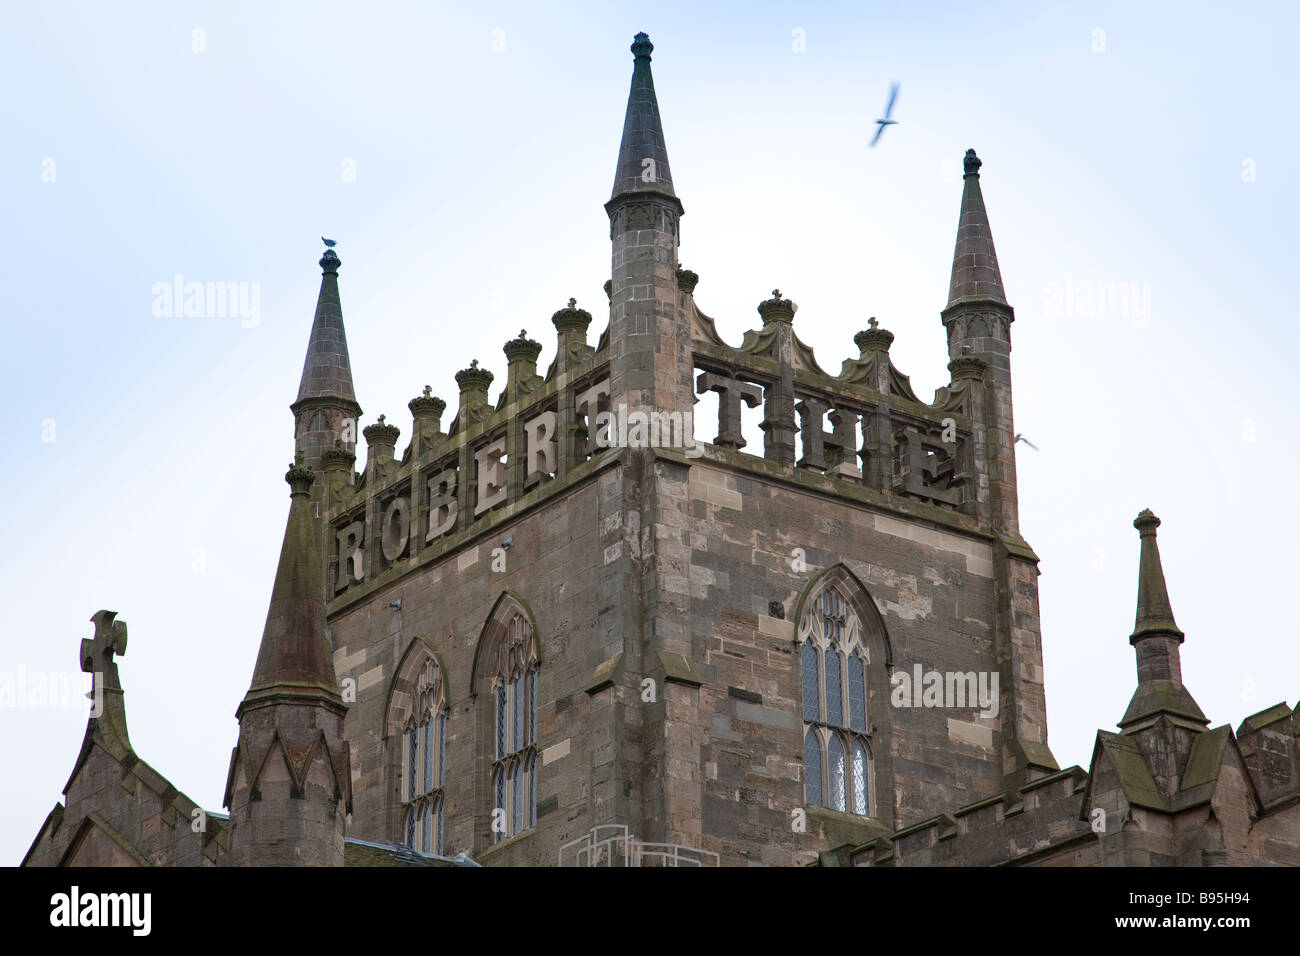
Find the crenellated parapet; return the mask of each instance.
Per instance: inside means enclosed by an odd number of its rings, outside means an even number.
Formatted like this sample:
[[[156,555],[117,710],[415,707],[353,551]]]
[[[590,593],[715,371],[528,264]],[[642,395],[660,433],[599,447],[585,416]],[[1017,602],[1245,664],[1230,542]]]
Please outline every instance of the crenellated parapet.
[[[617,458],[617,423],[609,420],[609,349],[593,347],[586,339],[592,316],[573,299],[551,317],[557,334],[556,354],[544,376],[537,367],[544,346],[522,331],[503,345],[507,366],[504,385],[493,395],[494,373],[475,360],[455,375],[459,398],[450,421],[442,428],[447,404],[428,386],[408,404],[412,415],[411,439],[399,456],[396,446],[402,430],[381,419],[361,430],[368,446],[364,470],[354,473],[355,458],[343,444],[323,454],[326,490],[325,512],[329,566],[326,576],[331,610],[359,599],[404,573],[481,538],[499,523],[534,507]]]
[[[1096,851],[1097,837],[1082,811],[1089,774],[1076,766],[1042,777],[1020,788],[999,793],[862,844],[842,846],[820,854],[819,864],[849,866],[1030,865],[1049,857],[1071,854],[1083,856],[1085,866],[1093,862],[1089,854]]]
[[[979,487],[981,419],[986,363],[973,355],[954,360],[951,383],[938,390],[932,403],[920,401],[906,376],[892,364],[888,351],[895,337],[872,317],[867,328],[853,337],[859,356],[844,360],[839,375],[827,373],[793,328],[797,305],[777,290],[757,307],[763,326],[746,332],[738,348],[723,342],[712,320],[695,305],[696,274],[679,270],[679,288],[690,317],[697,392],[718,394],[718,430],[710,448],[737,452],[747,447],[741,428],[745,408],[756,409],[764,439],[761,457],[784,472],[824,477],[845,494],[865,488],[891,499],[917,501],[957,514],[981,516]]]

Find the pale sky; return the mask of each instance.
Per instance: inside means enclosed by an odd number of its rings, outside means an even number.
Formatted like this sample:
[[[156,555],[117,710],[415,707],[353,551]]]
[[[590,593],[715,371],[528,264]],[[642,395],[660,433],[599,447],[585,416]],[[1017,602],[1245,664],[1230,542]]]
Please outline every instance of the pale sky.
[[[682,217],[681,263],[701,275],[696,300],[732,344],[760,322],[754,308],[776,286],[800,305],[794,328],[834,373],[871,314],[896,335],[891,357],[925,400],[948,379],[942,326],[966,148],[974,147],[1009,302],[1016,425],[1040,450],[1018,449],[1022,533],[1038,554],[1050,743],[1061,765],[1088,765],[1097,728],[1113,730],[1134,689],[1133,629],[1140,509],[1155,510],[1188,688],[1216,727],[1300,694],[1290,566],[1300,518],[1277,489],[1297,472],[1295,177],[1283,168],[1300,153],[1294,114],[1296,12],[1280,3],[1227,12],[1211,4],[825,4],[475,5],[184,3],[8,5],[0,15],[2,280],[5,534],[0,567],[6,617],[3,672],[76,675],[78,649],[98,608],[116,609],[131,631],[120,665],[134,749],[200,805],[219,811],[236,720],[262,631],[289,499],[282,476],[293,454],[291,413],[319,283],[320,235],[339,239],[341,294],[358,397],[367,423],[383,412],[410,437],[407,401],[427,385],[454,405],[454,373],[475,358],[505,379],[501,345],[523,327],[554,356],[551,314],[573,296],[604,323],[609,197],[638,29],[655,42],[653,69]],[[17,864],[57,800],[78,755],[88,703],[0,707],[0,863]],[[258,294],[257,320],[156,316],[154,286],[183,280],[245,283]],[[892,80],[902,84],[891,129],[866,148]],[[1087,294],[1130,289],[1127,312],[1100,315]]]

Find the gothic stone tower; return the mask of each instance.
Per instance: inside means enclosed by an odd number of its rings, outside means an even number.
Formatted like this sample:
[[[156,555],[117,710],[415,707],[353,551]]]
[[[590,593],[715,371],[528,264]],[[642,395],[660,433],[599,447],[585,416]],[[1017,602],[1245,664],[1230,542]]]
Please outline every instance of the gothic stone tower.
[[[872,320],[838,374],[827,373],[795,332],[796,303],[777,292],[757,306],[762,323],[737,346],[724,342],[694,296],[699,277],[677,261],[681,214],[651,72],[652,44],[639,33],[609,215],[612,247],[607,330],[590,344],[591,314],[574,300],[553,315],[557,351],[544,373],[537,365],[542,346],[523,332],[505,344],[505,386],[492,397],[493,374],[475,360],[456,376],[459,398],[444,431],[445,403],[427,387],[411,401],[412,439],[398,456],[399,428],[382,420],[366,429],[367,457],[359,473],[351,448],[303,421],[303,393],[295,405],[299,453],[320,479],[333,662],[344,693],[356,692],[346,717],[355,796],[350,836],[449,855],[464,850],[485,864],[551,864],[589,849],[594,827],[626,827],[644,852],[727,863],[802,864],[848,842],[856,846],[1057,771],[1047,743],[1034,553],[1018,534],[1010,375],[1010,324],[973,153],[969,153],[945,324],[952,380],[925,403],[889,359],[893,335]],[[318,328],[342,347],[336,264],[326,270],[307,366],[347,370],[346,349],[316,348]],[[700,392],[718,394],[717,437],[697,445],[690,413]],[[357,408],[349,376],[307,397],[341,416]],[[747,447],[745,431],[762,433],[762,449]]]

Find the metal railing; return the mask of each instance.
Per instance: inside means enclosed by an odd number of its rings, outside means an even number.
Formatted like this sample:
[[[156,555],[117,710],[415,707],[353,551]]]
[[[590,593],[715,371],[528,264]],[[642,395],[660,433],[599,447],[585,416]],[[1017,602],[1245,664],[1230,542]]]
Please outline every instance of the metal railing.
[[[595,827],[588,833],[561,846],[558,855],[559,866],[650,867],[706,866],[718,867],[720,863],[718,853],[682,845],[641,841],[631,835],[627,825],[606,824]]]

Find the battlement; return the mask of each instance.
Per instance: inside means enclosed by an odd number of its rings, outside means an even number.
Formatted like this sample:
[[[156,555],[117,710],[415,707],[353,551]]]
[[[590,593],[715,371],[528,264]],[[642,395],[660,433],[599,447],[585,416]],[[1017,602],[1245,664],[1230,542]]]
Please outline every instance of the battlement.
[[[1037,779],[1018,789],[1006,791],[920,822],[891,834],[854,846],[842,846],[820,854],[818,864],[856,866],[1013,865],[1025,863],[1045,854],[1065,851],[1075,844],[1084,847],[1096,837],[1081,812],[1089,775],[1077,765]]]
[[[412,570],[478,540],[500,523],[527,511],[617,460],[619,448],[593,434],[597,417],[609,411],[609,362],[606,336],[593,348],[585,339],[591,316],[573,300],[551,318],[558,334],[557,353],[545,376],[536,374],[541,345],[522,332],[503,346],[508,362],[507,380],[495,403],[488,398],[494,375],[475,361],[456,375],[460,401],[445,433],[440,422],[447,405],[428,388],[408,404],[413,416],[412,436],[400,459],[394,453],[401,430],[381,420],[363,430],[368,455],[361,473],[354,471],[355,457],[341,444],[324,454],[326,524],[329,529],[328,592],[333,599],[332,610],[345,606]]]
[[[738,451],[747,445],[741,429],[742,405],[762,408],[763,458],[783,468],[835,479],[834,489],[867,488],[889,498],[924,502],[947,511],[972,515],[978,512],[975,438],[982,409],[980,402],[987,363],[972,355],[951,362],[952,383],[939,389],[932,404],[922,402],[888,355],[894,336],[874,320],[853,338],[860,355],[844,360],[838,376],[822,370],[813,352],[792,329],[797,306],[778,291],[758,306],[762,328],[745,332],[741,346],[731,347],[718,336],[714,321],[695,305],[696,274],[679,270],[681,306],[690,316],[697,393],[718,393],[718,433],[711,447]],[[729,461],[743,467],[747,456]]]
[[[608,328],[594,348],[585,339],[591,316],[572,301],[551,318],[557,332],[557,353],[544,377],[536,372],[542,346],[522,332],[502,346],[508,362],[506,383],[494,402],[489,395],[494,374],[475,361],[456,375],[460,401],[444,433],[441,420],[448,404],[427,388],[410,402],[413,435],[399,459],[395,451],[401,430],[383,420],[364,428],[368,456],[360,474],[354,471],[355,456],[341,443],[321,456],[326,477],[325,510],[330,532],[330,594],[346,604],[406,571],[460,547],[619,458],[624,449],[649,449],[663,457],[707,460],[876,508],[885,508],[969,532],[989,530],[979,513],[980,432],[986,362],[972,355],[951,361],[952,383],[937,390],[933,403],[923,403],[888,356],[893,335],[875,322],[853,337],[860,353],[843,361],[839,375],[828,374],[792,329],[796,305],[778,293],[758,306],[763,326],[746,332],[739,348],[726,344],[694,301],[695,273],[678,269],[679,306],[690,319],[692,376],[696,393],[718,395],[717,433],[712,442],[700,441],[692,414],[611,406]],[[762,456],[743,452],[742,405],[761,409]]]

